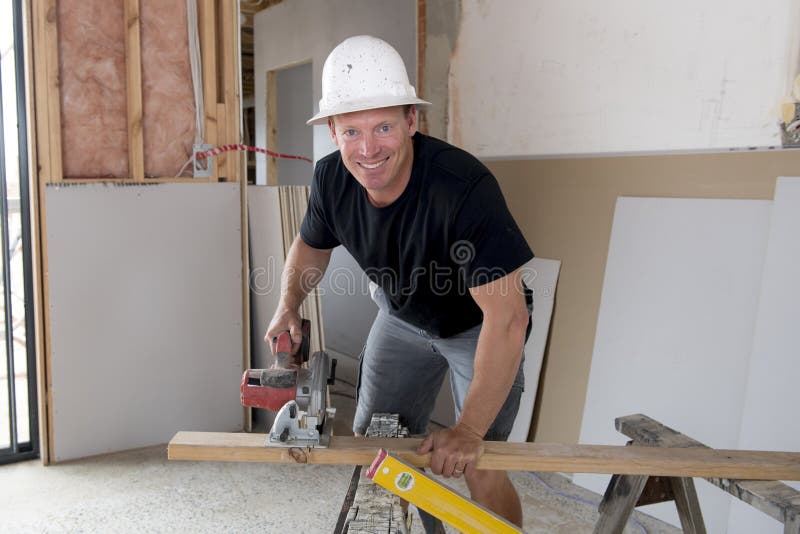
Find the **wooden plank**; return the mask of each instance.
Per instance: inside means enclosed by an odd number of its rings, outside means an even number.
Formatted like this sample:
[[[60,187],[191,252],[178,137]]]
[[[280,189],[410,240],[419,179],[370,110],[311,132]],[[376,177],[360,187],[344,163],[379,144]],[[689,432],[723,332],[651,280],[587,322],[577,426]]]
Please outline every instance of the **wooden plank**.
[[[44,186],[51,175],[47,89],[46,51],[44,1],[36,0],[32,2],[23,2],[25,13],[24,20],[30,23],[26,36],[26,50],[33,55],[25,54],[27,75],[35,82],[26,85],[28,108],[28,131],[30,186],[33,224],[32,241],[32,263],[34,267],[33,291],[34,295],[36,357],[37,361],[37,386],[39,422],[40,457],[44,465],[50,464],[50,454],[52,450],[52,420],[49,409],[51,402],[50,393],[51,389],[48,317],[47,281],[46,272],[47,259],[46,248],[46,218],[44,200]]]
[[[670,477],[670,482],[683,532],[686,534],[706,534],[706,530],[693,479],[689,478],[684,478]]]
[[[57,0],[44,0],[44,42],[45,76],[44,80],[46,90],[48,123],[50,171],[47,177],[47,182],[62,182],[63,176],[61,135],[62,131],[61,124],[60,85],[60,74],[58,52],[57,5]]]
[[[142,125],[143,108],[142,101],[142,76],[141,43],[139,0],[125,0],[125,41],[127,78],[127,112],[129,173],[132,180],[139,181],[144,181],[144,145]]]
[[[224,83],[223,87],[226,110],[225,131],[225,142],[236,144],[241,143],[240,122],[240,95],[239,86],[241,78],[239,67],[240,63],[239,30],[239,15],[236,2],[222,2],[221,7],[221,13],[223,33],[221,57]],[[226,175],[229,181],[247,181],[240,176],[241,163],[244,155],[240,152],[233,152],[228,155]]]
[[[40,287],[39,302],[39,326],[42,333],[37,351],[39,408],[40,412],[40,452],[43,464],[48,465],[52,462],[53,442],[53,413],[50,320],[48,258],[46,233],[46,206],[44,190],[47,183],[62,182],[61,133],[58,54],[57,7],[55,0],[34,0],[31,4],[32,43],[34,76],[35,110],[35,124],[37,144],[35,181],[31,189],[38,197],[38,231],[41,254],[37,266]]]
[[[217,175],[209,179],[211,181],[232,181],[228,173],[228,162],[236,153],[234,150],[228,152],[224,152],[214,157],[217,171]],[[227,109],[225,104],[216,103],[216,114],[218,127],[217,132],[219,145],[229,144],[225,134],[225,126],[227,118]]]
[[[780,522],[787,523],[791,517],[800,517],[800,491],[793,488],[779,481],[771,480],[729,480],[742,477],[706,477],[707,481],[745,502]],[[636,414],[617,418],[615,424],[618,431],[631,438],[637,443],[660,447],[687,447],[708,448],[704,444],[642,414]]]
[[[793,516],[787,519],[787,521],[784,525],[784,534],[800,534],[800,515],[796,515],[798,516]]]
[[[424,80],[425,62],[427,38],[427,19],[426,6],[427,0],[417,0],[417,72],[416,89],[418,97],[424,99],[425,95],[423,82]],[[429,134],[429,127],[427,118],[427,114],[424,107],[417,107],[418,125],[420,131],[425,134]]]
[[[593,530],[593,534],[621,534],[630,517],[648,479],[647,476],[614,475],[599,506],[600,517]]]
[[[742,451],[692,448],[680,449],[655,447],[491,442],[485,442],[485,452],[478,462],[480,469],[583,473],[610,473],[640,475],[691,477],[723,476],[729,478],[787,480],[800,480],[800,453],[790,452]],[[374,459],[378,449],[383,448],[420,468],[429,464],[429,455],[419,455],[414,452],[422,440],[413,438],[401,439],[334,436],[328,449],[293,449],[264,447],[265,434],[197,432],[178,432],[168,444],[168,458],[174,460],[236,461],[254,462],[332,464],[341,465],[369,465]]]
[[[267,132],[266,149],[275,152],[276,148],[277,131],[276,127],[277,123],[277,102],[276,79],[276,71],[272,70],[267,72],[266,77],[266,134]],[[277,168],[277,158],[270,156],[266,156],[267,161],[266,174],[266,185],[278,185]]]

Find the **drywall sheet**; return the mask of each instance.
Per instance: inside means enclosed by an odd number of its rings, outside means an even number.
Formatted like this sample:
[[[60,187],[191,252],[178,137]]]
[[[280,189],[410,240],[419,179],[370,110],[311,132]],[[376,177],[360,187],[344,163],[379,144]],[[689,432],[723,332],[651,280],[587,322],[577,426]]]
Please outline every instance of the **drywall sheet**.
[[[368,279],[351,255],[342,247],[336,247],[332,253],[328,268],[318,287],[322,308],[325,348],[333,358],[338,358],[337,377],[354,384],[357,379],[358,358],[378,309],[369,296]],[[271,354],[263,339],[266,329],[279,302],[280,294],[280,278],[284,262],[278,187],[256,185],[248,188],[248,215],[250,227],[251,261],[250,283],[253,333],[252,342],[253,365],[260,366],[270,361]]]
[[[195,106],[188,48],[187,5],[186,0],[142,0],[140,4],[141,30],[142,98],[142,129],[144,144],[144,172],[147,177],[174,177],[192,154],[195,132]]]
[[[779,178],[776,187],[754,334],[753,348],[750,358],[739,448],[796,451],[800,450],[800,428],[798,424],[797,403],[798,378],[800,374],[800,360],[797,355],[800,344],[800,280],[797,275],[800,260],[800,178]],[[733,499],[728,534],[770,533],[781,534],[784,527],[777,521],[738,500]],[[793,486],[800,489],[800,483],[794,482]]]
[[[279,199],[279,191],[277,187],[252,185],[247,189],[250,251],[250,282],[252,339],[251,344],[251,355],[252,363],[255,368],[265,368],[271,361],[271,350],[263,339],[270,321],[280,301],[281,274],[284,264],[284,259],[281,214]]]
[[[127,185],[96,184],[46,187],[46,191],[53,434],[55,461],[168,442],[176,430],[189,429],[227,431],[241,430],[243,421],[238,389],[242,371],[242,311],[240,193],[238,183]]]
[[[738,444],[748,367],[771,210],[771,201],[646,198],[621,198],[617,200],[607,260],[594,349],[580,437],[580,443],[624,444],[627,438],[614,430],[615,417],[642,412],[714,448],[736,448]],[[697,488],[709,532],[724,532],[727,525],[730,497],[701,480]],[[576,475],[575,482],[602,494],[610,477],[601,475]],[[668,503],[645,508],[647,512],[679,525],[674,506]]]
[[[56,5],[58,22],[59,84],[61,111],[63,174],[67,177],[128,177],[128,156],[124,0],[60,0]]]
[[[557,281],[561,262],[557,260],[539,258],[535,258],[522,267],[523,279],[528,287],[533,290],[534,310],[532,316],[532,330],[525,347],[525,361],[524,365],[525,381],[525,389],[520,401],[520,407],[509,438],[512,442],[526,442],[531,424],[540,375],[553,309]],[[448,377],[444,382],[431,419],[440,424],[449,426],[455,423],[454,408]]]
[[[531,424],[542,364],[553,310],[557,281],[561,262],[557,260],[539,258],[535,258],[523,267],[523,279],[528,287],[533,290],[533,298],[534,308],[532,316],[532,330],[525,347],[526,360],[524,364],[525,380],[525,389],[521,398],[519,411],[515,420],[509,440],[515,442],[526,442]]]
[[[502,2],[461,0],[461,22],[448,76],[439,80],[449,84],[449,112],[448,135],[451,141],[483,157],[610,153],[781,145],[776,108],[789,89],[796,73],[796,28],[800,22],[800,10],[795,0],[721,0],[656,2],[564,0],[509,0]]]

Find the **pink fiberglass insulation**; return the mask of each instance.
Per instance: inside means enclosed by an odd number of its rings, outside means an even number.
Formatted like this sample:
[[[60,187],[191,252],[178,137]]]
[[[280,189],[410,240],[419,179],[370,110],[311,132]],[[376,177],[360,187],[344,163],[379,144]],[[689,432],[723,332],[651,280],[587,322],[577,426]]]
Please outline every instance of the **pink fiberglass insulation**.
[[[144,159],[145,175],[152,177],[170,177],[175,175],[191,155],[195,132],[195,110],[188,45],[186,0],[141,0],[140,9],[141,27]]]
[[[64,178],[100,178],[128,176],[128,156],[124,8],[124,0],[59,0],[57,4],[63,171]]]

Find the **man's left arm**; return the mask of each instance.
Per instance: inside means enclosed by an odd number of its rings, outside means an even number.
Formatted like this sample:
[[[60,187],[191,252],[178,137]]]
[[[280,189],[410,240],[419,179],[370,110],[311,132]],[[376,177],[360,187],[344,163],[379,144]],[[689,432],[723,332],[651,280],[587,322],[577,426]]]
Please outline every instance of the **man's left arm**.
[[[522,272],[518,269],[504,277],[470,289],[471,295],[483,312],[483,322],[477,345],[474,363],[473,379],[464,402],[460,419],[455,426],[429,434],[417,451],[422,454],[432,451],[431,468],[434,473],[446,476],[459,476],[464,470],[468,473],[475,468],[475,463],[483,452],[483,438],[506,400],[512,386],[520,364],[529,317],[521,277]]]

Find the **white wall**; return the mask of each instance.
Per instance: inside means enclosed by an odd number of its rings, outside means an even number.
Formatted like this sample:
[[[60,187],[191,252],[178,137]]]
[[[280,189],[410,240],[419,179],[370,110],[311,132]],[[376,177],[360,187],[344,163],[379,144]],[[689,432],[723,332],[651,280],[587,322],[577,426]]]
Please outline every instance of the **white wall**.
[[[321,73],[324,60],[334,47],[348,37],[361,34],[370,34],[384,39],[395,47],[404,59],[413,85],[416,73],[416,2],[409,0],[337,0],[322,2],[315,0],[287,0],[255,15],[254,30],[256,125],[256,141],[259,147],[266,145],[266,71],[311,60],[312,80],[312,97],[307,106],[306,120],[316,112],[321,94]],[[358,357],[377,309],[368,296],[362,271],[346,251],[340,248],[333,253],[326,278],[320,286],[324,293],[322,300],[327,349],[335,356]],[[314,159],[320,159],[335,149],[326,126],[305,126],[313,131]],[[353,289],[344,291],[331,287],[331,276],[334,271],[355,281]],[[355,364],[351,361],[341,361],[339,372],[344,379],[354,380]],[[257,184],[266,183],[266,158],[260,154],[257,158]]]
[[[313,140],[312,129],[304,123],[308,118],[308,104],[312,94],[311,75],[312,71],[310,62],[277,71],[275,84],[276,88],[276,145],[275,149],[278,153],[303,156],[311,158],[313,154]],[[277,163],[278,185],[311,185],[313,174],[313,165],[307,161],[284,158],[278,158]]]
[[[799,3],[794,0],[678,0],[671,2],[564,0],[509,0],[502,2],[461,1],[462,21],[449,75],[449,139],[483,157],[661,151],[780,145],[777,108],[797,70]]]
[[[581,443],[624,444],[627,438],[614,430],[614,418],[641,412],[713,448],[738,449],[746,382],[760,289],[764,254],[770,225],[771,201],[759,200],[649,198],[620,197],[616,204],[580,437]],[[709,533],[724,533],[728,520],[730,496],[702,481],[696,486]],[[577,474],[574,481],[602,494],[610,476]],[[679,525],[672,502],[645,507],[646,512]]]

